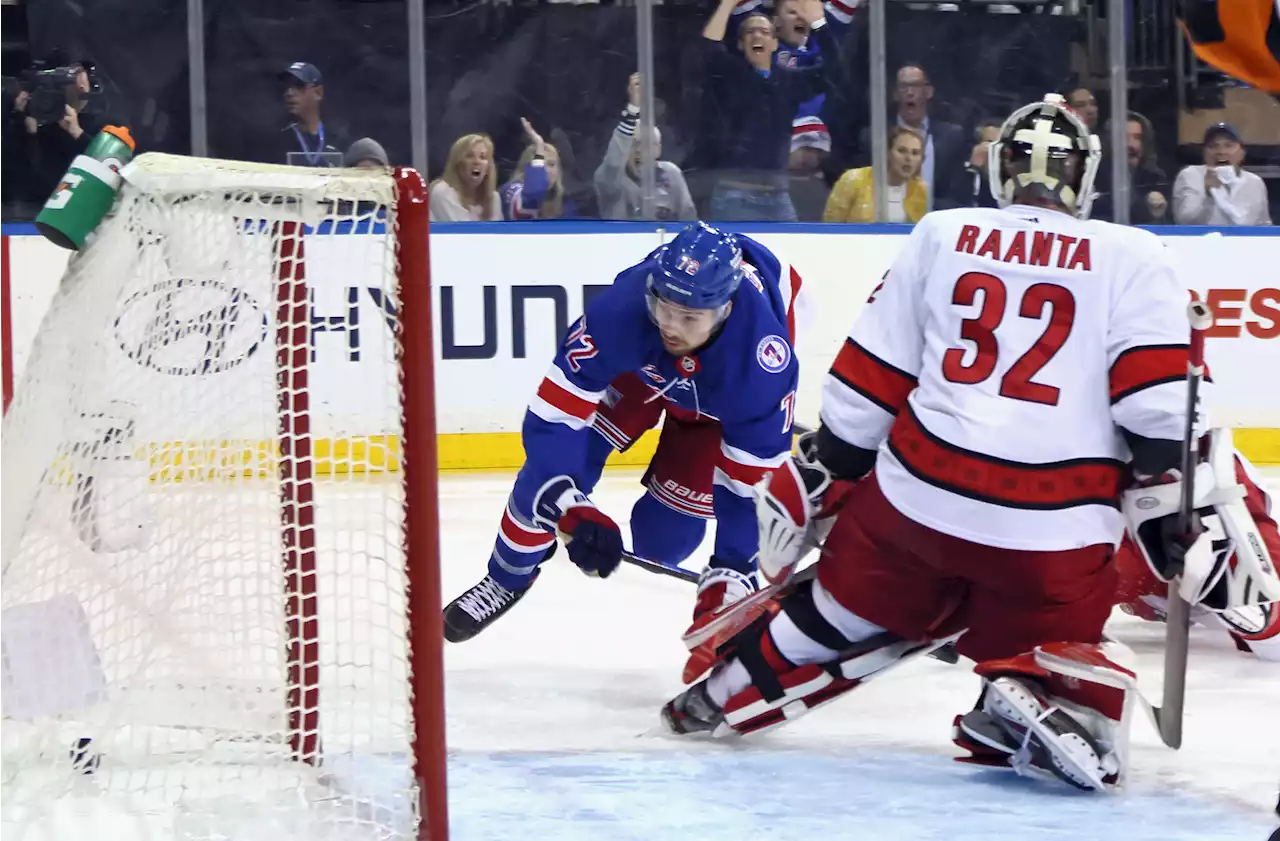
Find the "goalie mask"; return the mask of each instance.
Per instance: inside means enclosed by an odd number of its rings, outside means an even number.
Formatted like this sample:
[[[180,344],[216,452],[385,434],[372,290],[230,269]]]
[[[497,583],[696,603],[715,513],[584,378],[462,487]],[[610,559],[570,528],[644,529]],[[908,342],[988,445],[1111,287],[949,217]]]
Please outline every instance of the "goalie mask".
[[[988,177],[991,193],[1001,208],[1014,203],[1015,197],[1026,194],[1057,203],[1079,218],[1088,218],[1094,195],[1094,183],[1101,158],[1101,144],[1059,94],[1047,94],[1041,102],[1029,104],[1015,111],[1002,126],[999,139],[992,144],[988,158]]]
[[[1246,491],[1235,475],[1235,452],[1229,428],[1210,430],[1209,458],[1196,467],[1194,496],[1196,511],[1205,530],[1187,552],[1180,590],[1184,600],[1217,612],[1280,601],[1280,578],[1263,537],[1244,502]],[[1169,581],[1168,564],[1164,554],[1161,521],[1177,514],[1181,495],[1181,482],[1131,489],[1123,494],[1122,507],[1128,530],[1148,564],[1159,578]]]

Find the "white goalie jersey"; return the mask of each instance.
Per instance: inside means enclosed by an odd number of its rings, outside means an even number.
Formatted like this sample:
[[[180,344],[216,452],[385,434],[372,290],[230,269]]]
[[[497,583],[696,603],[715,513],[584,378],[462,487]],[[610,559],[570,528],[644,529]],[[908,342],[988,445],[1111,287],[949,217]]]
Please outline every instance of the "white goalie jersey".
[[[821,421],[846,442],[878,452],[876,474],[885,495],[900,512],[935,530],[986,545],[1022,550],[1051,551],[1119,541],[1125,528],[1118,499],[1128,480],[1129,449],[1119,427],[1146,438],[1180,440],[1184,430],[1189,329],[1185,313],[1190,294],[1177,280],[1162,243],[1149,232],[1098,221],[1086,221],[1046,209],[1017,205],[1004,209],[961,209],[928,214],[917,226],[850,333],[824,385]]]

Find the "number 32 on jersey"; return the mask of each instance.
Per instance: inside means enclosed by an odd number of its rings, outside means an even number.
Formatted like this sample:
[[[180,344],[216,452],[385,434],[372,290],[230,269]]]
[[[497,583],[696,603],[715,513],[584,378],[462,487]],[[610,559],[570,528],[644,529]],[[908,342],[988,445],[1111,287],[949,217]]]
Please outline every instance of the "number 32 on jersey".
[[[1001,379],[999,393],[1002,397],[1048,405],[1058,405],[1059,388],[1032,379],[1060,350],[1071,334],[1077,304],[1070,290],[1052,283],[1036,283],[1028,288],[1016,305],[1016,317],[1039,320],[1048,315],[1048,321],[1038,340],[1018,358]],[[1003,281],[993,275],[981,272],[968,272],[960,277],[953,290],[952,303],[959,306],[974,306],[978,292],[982,293],[981,309],[976,316],[961,321],[960,338],[972,344],[976,350],[971,361],[965,365],[966,348],[953,348],[944,353],[941,372],[948,381],[964,384],[975,384],[986,380],[995,371],[1000,350],[995,333],[1008,313],[1008,291]]]

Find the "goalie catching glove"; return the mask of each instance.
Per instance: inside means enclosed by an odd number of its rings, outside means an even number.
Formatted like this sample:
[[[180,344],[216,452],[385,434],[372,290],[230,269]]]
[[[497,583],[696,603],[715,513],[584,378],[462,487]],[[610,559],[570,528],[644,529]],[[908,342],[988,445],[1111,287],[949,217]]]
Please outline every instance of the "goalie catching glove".
[[[1280,579],[1256,523],[1244,504],[1246,489],[1236,480],[1233,440],[1228,429],[1213,429],[1209,434],[1209,459],[1197,465],[1194,475],[1194,514],[1189,535],[1177,534],[1177,518],[1183,483],[1176,470],[1123,494],[1122,507],[1129,533],[1156,576],[1167,582],[1180,575],[1179,594],[1190,604],[1217,611],[1280,601]]]
[[[569,476],[563,475],[553,478],[543,485],[534,498],[534,522],[555,532],[563,542],[571,561],[587,575],[606,578],[614,572],[621,562],[623,546],[620,530],[616,523],[599,509],[577,487]]]
[[[761,574],[772,584],[786,582],[808,550],[822,543],[834,522],[833,518],[843,504],[852,482],[869,472],[875,453],[845,444],[824,428],[801,435],[797,442],[797,454],[789,461],[763,478],[754,488],[759,541],[757,563]],[[856,459],[847,471],[832,470],[819,456],[846,449],[871,456]],[[833,463],[846,462],[850,459],[836,458]]]

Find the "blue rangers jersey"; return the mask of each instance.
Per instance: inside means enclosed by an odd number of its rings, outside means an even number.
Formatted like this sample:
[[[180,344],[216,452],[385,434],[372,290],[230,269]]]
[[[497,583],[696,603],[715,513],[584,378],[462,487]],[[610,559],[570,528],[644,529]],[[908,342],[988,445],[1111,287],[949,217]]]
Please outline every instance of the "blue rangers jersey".
[[[714,475],[713,506],[718,524],[714,552],[721,564],[752,570],[758,534],[750,487],[790,457],[791,433],[798,369],[788,327],[789,301],[779,275],[785,270],[765,247],[739,234],[745,275],[732,300],[733,307],[718,335],[694,355],[675,357],[666,351],[648,312],[646,283],[653,266],[654,254],[618,275],[612,286],[593,301],[585,315],[572,326],[550,369],[530,403],[522,428],[526,462],[517,480],[503,524],[508,549],[526,551],[544,542],[531,533],[533,498],[548,479],[568,473],[583,490],[592,487],[597,476],[587,466],[588,442],[597,406],[605,399],[609,383],[622,373],[635,372],[653,389],[654,397],[721,424],[722,441]]]

